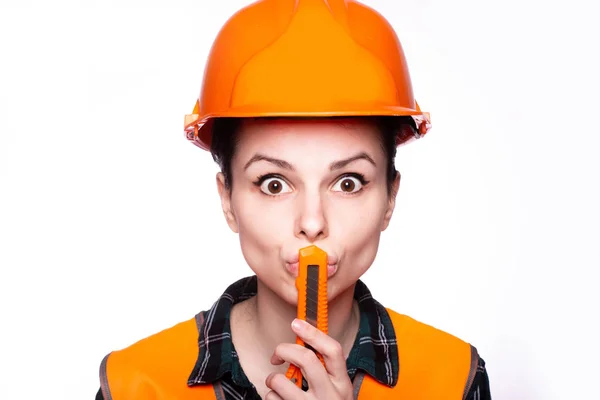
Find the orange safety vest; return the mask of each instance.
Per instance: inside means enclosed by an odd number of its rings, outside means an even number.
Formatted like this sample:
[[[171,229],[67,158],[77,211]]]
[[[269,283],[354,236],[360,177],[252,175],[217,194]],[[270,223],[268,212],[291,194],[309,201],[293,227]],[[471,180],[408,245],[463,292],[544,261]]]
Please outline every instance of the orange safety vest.
[[[397,384],[393,387],[381,384],[367,374],[357,374],[354,380],[355,399],[362,400],[372,399],[437,400],[460,400],[465,398],[474,378],[479,358],[475,347],[447,333],[387,309],[393,324],[396,335],[399,355],[399,376]],[[113,352],[105,357],[100,368],[101,389],[105,400],[165,400],[169,399],[188,400],[222,400],[222,391],[211,384],[188,386],[187,381],[198,357],[198,330],[197,321],[193,318],[142,340],[122,350]]]

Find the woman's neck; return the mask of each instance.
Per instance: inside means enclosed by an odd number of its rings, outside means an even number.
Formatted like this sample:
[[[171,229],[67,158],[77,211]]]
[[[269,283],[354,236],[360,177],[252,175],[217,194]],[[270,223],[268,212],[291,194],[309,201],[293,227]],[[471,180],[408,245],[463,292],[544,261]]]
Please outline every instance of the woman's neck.
[[[267,391],[263,381],[269,373],[274,372],[286,373],[288,363],[279,366],[271,365],[270,359],[276,347],[282,343],[295,343],[296,337],[291,328],[291,323],[297,315],[297,308],[283,301],[280,297],[258,279],[257,286],[257,295],[241,303],[236,304],[232,311],[231,320],[232,338],[242,367],[251,382],[256,385],[259,393]],[[342,345],[345,357],[348,357],[358,331],[360,318],[357,303],[353,300],[354,284],[328,305],[328,334]]]
[[[257,295],[254,301],[255,332],[257,336],[255,340],[259,341],[267,348],[274,349],[279,343],[294,343],[297,339],[291,328],[291,323],[297,315],[297,308],[283,301],[271,290],[258,279],[257,286]],[[328,305],[328,334],[349,351],[353,343],[358,330],[359,320],[358,307],[353,300],[354,284]]]

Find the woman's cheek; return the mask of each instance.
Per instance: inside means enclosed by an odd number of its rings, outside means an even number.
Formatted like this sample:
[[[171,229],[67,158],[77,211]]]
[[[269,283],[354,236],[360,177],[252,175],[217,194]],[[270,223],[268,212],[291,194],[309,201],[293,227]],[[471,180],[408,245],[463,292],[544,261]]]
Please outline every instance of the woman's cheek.
[[[381,222],[383,218],[384,210],[376,204],[363,204],[350,210],[351,209],[338,209],[343,217],[335,219],[340,225],[335,229],[339,234],[336,240],[345,250],[345,255],[351,258],[352,269],[363,272],[371,265],[375,258],[379,244],[381,232]]]
[[[278,204],[262,197],[266,196],[253,193],[245,196],[240,196],[235,199],[234,206],[236,210],[236,216],[238,214],[239,224],[244,227],[245,232],[256,234],[268,234],[273,230],[277,228],[278,222],[281,222],[281,217],[284,213],[282,209],[282,204]]]
[[[269,264],[278,261],[279,252],[283,236],[282,232],[288,231],[291,236],[292,224],[287,220],[291,218],[290,213],[286,213],[281,204],[265,207],[265,201],[247,200],[245,204],[237,204],[238,210],[239,240],[246,260],[253,270],[261,265]]]
[[[373,235],[373,233],[378,231],[377,228],[380,223],[381,219],[380,215],[382,211],[372,202],[357,202],[354,204],[350,203],[344,204],[345,203],[338,204],[332,207],[333,213],[328,222],[336,227],[330,231],[338,231],[346,240],[362,242],[361,241]]]

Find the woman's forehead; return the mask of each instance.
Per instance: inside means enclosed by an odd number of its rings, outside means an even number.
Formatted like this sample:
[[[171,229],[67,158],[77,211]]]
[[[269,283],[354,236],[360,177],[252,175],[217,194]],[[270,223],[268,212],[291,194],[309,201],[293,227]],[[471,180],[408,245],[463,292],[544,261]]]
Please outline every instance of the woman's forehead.
[[[377,125],[372,120],[357,118],[316,118],[312,119],[286,118],[252,119],[246,120],[241,124],[239,132],[238,150],[254,151],[257,147],[266,150],[270,148],[277,151],[282,151],[291,147],[304,148],[346,148],[350,151],[375,149],[381,146],[380,132]]]

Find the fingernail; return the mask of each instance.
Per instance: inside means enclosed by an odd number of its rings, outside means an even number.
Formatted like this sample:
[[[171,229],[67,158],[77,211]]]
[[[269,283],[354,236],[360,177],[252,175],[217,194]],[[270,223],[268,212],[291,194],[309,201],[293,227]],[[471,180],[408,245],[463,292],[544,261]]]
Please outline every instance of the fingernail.
[[[297,318],[293,320],[292,324],[292,328],[296,330],[301,330],[303,326],[302,322],[304,322]]]
[[[283,361],[280,357],[275,354],[273,354],[270,360],[271,364],[276,365],[281,364]]]
[[[266,386],[270,388],[270,383],[274,374],[272,373],[270,373],[265,380],[265,382]]]

